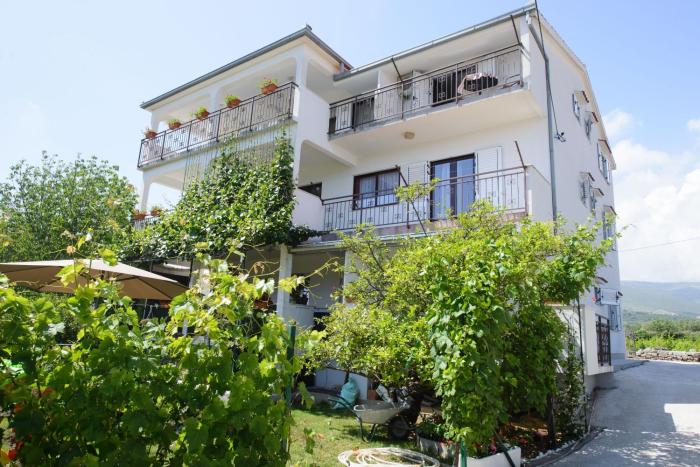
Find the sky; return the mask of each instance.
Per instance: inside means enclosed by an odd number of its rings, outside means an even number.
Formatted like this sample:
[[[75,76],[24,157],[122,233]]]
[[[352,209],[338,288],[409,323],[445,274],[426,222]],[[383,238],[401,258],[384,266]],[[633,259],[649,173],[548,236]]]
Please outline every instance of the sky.
[[[268,1],[263,2],[154,0],[144,1],[97,2],[67,1],[4,2],[0,16],[0,178],[4,179],[10,166],[23,158],[36,163],[43,149],[64,159],[93,155],[111,161],[141,190],[141,177],[136,167],[141,131],[149,122],[148,113],[140,109],[139,104],[307,25],[355,67],[456,31],[526,4],[524,0],[414,2],[410,1]],[[539,8],[588,68],[617,163],[614,179],[618,227],[625,227],[619,246],[622,279],[630,280],[669,281],[700,281],[700,64],[698,60],[700,1],[658,1],[540,0]],[[174,201],[172,192],[159,193],[162,201]]]

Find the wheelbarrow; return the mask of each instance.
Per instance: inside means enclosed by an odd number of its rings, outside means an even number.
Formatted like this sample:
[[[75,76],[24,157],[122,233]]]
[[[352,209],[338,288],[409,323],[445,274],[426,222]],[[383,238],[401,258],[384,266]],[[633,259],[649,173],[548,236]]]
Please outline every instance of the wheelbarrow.
[[[395,440],[405,440],[410,432],[414,429],[411,425],[401,413],[405,408],[393,402],[369,400],[362,404],[354,406],[341,397],[330,396],[329,401],[340,405],[352,413],[358,421],[360,428],[361,437],[363,441],[373,440],[377,427],[382,426],[386,426],[390,437]],[[366,439],[364,433],[364,425],[371,425],[370,431]]]

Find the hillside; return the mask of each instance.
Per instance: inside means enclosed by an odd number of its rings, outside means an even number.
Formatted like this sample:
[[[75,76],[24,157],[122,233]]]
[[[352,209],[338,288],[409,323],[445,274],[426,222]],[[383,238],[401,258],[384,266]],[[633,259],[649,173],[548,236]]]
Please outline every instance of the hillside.
[[[643,322],[661,318],[668,319],[700,319],[700,283],[687,283],[681,282],[673,283],[628,281],[622,281],[622,290],[624,294],[622,302],[625,323]]]

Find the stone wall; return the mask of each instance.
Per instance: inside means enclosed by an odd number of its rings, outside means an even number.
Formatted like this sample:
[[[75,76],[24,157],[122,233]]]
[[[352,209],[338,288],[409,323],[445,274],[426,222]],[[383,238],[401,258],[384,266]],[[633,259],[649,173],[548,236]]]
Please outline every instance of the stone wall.
[[[636,352],[636,358],[659,360],[668,360],[692,362],[700,362],[700,352],[690,351],[692,352],[662,350],[648,348],[644,349],[641,349]]]

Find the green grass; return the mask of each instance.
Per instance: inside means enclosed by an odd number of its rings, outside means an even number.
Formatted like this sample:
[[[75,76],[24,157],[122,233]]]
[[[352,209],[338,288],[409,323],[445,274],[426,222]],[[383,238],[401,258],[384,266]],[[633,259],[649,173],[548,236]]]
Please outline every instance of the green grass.
[[[415,449],[415,440],[411,438],[405,442],[394,442],[389,439],[385,429],[378,428],[378,434],[375,440],[370,442],[362,441],[357,420],[346,411],[335,411],[325,407],[316,406],[310,410],[296,409],[292,411],[295,423],[292,429],[290,449],[291,459],[291,466],[340,466],[337,457],[341,452],[358,448],[393,446]],[[315,443],[313,454],[305,453],[306,439],[304,432],[305,427],[313,430]]]

